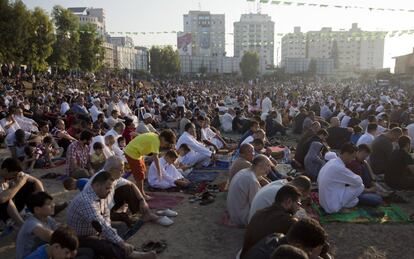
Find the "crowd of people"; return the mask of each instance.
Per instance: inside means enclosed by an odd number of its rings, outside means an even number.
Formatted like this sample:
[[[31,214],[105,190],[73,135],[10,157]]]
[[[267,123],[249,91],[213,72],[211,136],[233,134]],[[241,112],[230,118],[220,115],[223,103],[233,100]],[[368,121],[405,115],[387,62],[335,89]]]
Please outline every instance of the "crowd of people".
[[[2,67],[3,76],[0,103],[0,133],[11,155],[2,161],[0,175],[0,220],[6,224],[12,223],[19,231],[16,243],[16,258],[86,258],[156,258],[155,252],[139,252],[123,238],[134,223],[134,215],[140,212],[142,220],[165,226],[174,224],[175,211],[153,213],[147,203],[152,198],[145,185],[158,189],[185,188],[192,184],[186,177],[195,168],[207,168],[215,164],[219,153],[226,153],[233,158],[228,172],[227,197],[226,207],[232,224],[246,228],[243,245],[238,256],[242,258],[330,258],[326,232],[318,222],[308,217],[305,210],[311,191],[318,191],[319,203],[326,213],[336,213],[358,205],[378,206],[387,192],[377,182],[383,180],[391,188],[413,190],[414,186],[414,162],[410,153],[414,132],[412,96],[404,89],[379,87],[372,83],[361,83],[355,80],[341,81],[329,81],[321,79],[257,80],[246,83],[235,79],[204,80],[174,79],[130,82],[106,77],[95,79],[84,79],[73,77],[29,77],[22,75],[12,79],[6,69]],[[31,175],[34,169],[55,167],[61,165],[66,168],[62,183],[65,189],[80,191],[73,200],[55,207],[52,196],[45,191],[42,181]],[[278,170],[278,163],[290,164],[298,172],[294,178]],[[65,207],[67,221],[60,225],[52,218]],[[272,150],[275,146],[281,147],[277,153]],[[298,140],[287,145],[289,138]]]

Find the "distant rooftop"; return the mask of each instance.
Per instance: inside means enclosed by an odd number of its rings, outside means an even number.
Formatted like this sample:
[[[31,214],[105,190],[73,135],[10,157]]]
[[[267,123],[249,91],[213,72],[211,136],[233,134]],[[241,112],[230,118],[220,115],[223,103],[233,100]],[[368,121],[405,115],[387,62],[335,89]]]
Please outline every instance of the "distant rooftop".
[[[72,7],[67,9],[74,13],[81,13],[86,12],[84,11],[88,8],[86,7]]]

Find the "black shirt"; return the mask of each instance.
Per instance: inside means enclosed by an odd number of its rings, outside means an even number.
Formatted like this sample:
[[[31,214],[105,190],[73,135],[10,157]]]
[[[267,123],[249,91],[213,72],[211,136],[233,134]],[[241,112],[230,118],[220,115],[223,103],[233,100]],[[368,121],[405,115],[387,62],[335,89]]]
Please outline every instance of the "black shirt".
[[[347,130],[349,129],[345,128],[342,128],[338,126],[339,127],[331,127],[327,129],[329,135],[327,139],[327,142],[329,146],[333,149],[340,149],[344,143],[349,142],[352,133]]]
[[[385,172],[385,182],[390,185],[392,186],[399,185],[399,183],[404,181],[404,178],[411,175],[408,166],[414,164],[414,161],[410,154],[403,150],[398,149],[393,151],[388,161],[387,168]]]

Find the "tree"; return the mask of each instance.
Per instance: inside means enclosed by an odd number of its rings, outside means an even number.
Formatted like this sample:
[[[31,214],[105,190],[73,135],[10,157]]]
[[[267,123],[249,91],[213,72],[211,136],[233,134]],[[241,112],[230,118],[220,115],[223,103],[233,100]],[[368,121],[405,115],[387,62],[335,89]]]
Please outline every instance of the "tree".
[[[180,70],[180,62],[179,58],[178,51],[174,51],[171,46],[168,46],[164,48],[152,47],[150,50],[150,59],[151,73],[158,76],[178,73]]]
[[[151,73],[154,75],[160,75],[161,73],[161,66],[162,54],[162,50],[158,47],[154,47],[153,45],[150,50],[150,65]]]
[[[3,63],[8,63],[15,62],[16,64],[20,64],[24,61],[24,57],[22,50],[27,46],[30,33],[30,22],[31,14],[22,1],[18,0],[12,3],[7,0],[0,0],[0,62]]]
[[[52,46],[55,39],[53,24],[46,13],[42,9],[37,7],[31,14],[30,31],[30,36],[27,44],[24,50],[24,60],[34,72],[41,72],[46,71],[48,67],[47,58],[51,55],[53,50]]]
[[[162,51],[161,55],[162,59],[161,72],[164,74],[175,74],[179,72],[180,70],[180,62],[179,58],[178,51],[174,51],[172,47],[171,46],[167,46],[162,49]]]
[[[78,68],[79,64],[79,23],[77,17],[70,11],[60,6],[54,6],[52,13],[53,20],[55,24],[56,30],[56,40],[53,46],[53,52],[48,60],[50,65],[54,65],[57,69],[62,70],[74,69]]]
[[[91,24],[85,24],[80,27],[80,32],[79,49],[80,61],[79,66],[82,71],[89,72],[94,72],[101,67],[103,61],[104,55],[104,50],[102,44],[102,38],[98,34],[95,25]]]
[[[254,79],[256,76],[258,72],[259,68],[259,55],[255,52],[251,52],[249,51],[244,54],[240,63],[240,67],[243,77],[248,80],[250,79]]]

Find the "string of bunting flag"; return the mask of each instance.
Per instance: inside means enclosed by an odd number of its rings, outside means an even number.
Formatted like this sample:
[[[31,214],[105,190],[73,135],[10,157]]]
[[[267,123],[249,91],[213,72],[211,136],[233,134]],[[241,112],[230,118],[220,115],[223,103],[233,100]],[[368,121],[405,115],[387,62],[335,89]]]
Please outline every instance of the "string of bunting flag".
[[[369,7],[364,6],[346,5],[331,4],[321,3],[310,3],[291,1],[268,0],[267,0],[245,0],[248,2],[254,2],[266,4],[270,3],[270,4],[282,6],[302,6],[300,7],[306,6],[310,7],[327,8],[332,8],[343,9],[347,10],[356,9],[372,11],[381,11],[402,12],[407,12],[414,13],[414,9],[394,8]]]
[[[375,39],[387,37],[397,37],[405,35],[414,35],[414,29],[409,30],[401,30],[379,31],[370,31],[352,32],[346,31],[320,32],[314,32],[302,33],[303,35],[307,35],[312,37],[316,36],[322,38],[342,37],[341,36],[353,39],[354,38],[370,38]],[[160,32],[108,32],[109,35],[114,36],[131,36],[151,35],[158,34],[156,35],[165,34],[176,34],[181,32],[173,31],[162,31],[164,32],[158,31]],[[296,35],[293,33],[275,33],[275,37],[283,37],[286,35]],[[92,33],[89,31],[80,31],[80,33]],[[235,35],[232,33],[225,33],[228,35]],[[216,32],[211,32],[209,33],[213,34]],[[219,34],[225,34],[220,32]],[[196,35],[198,33],[193,33]]]

